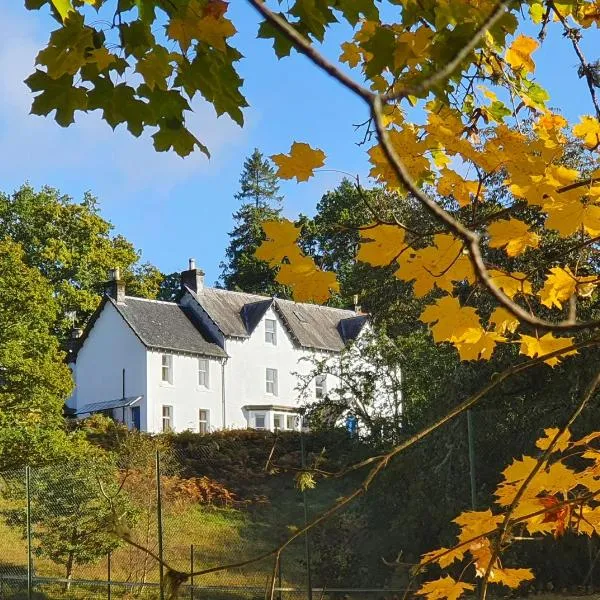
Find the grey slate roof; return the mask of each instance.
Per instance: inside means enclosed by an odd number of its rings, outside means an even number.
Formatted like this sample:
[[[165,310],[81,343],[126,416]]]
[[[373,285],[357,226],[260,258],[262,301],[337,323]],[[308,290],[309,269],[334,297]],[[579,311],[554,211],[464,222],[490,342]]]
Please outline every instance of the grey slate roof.
[[[206,288],[195,294],[188,289],[225,336],[248,338],[268,308],[272,305],[279,314],[286,325],[292,338],[302,347],[330,351],[341,351],[349,341],[355,339],[368,319],[367,315],[359,315],[353,311],[296,302],[252,294],[228,291],[216,288]]]
[[[341,351],[349,340],[355,338],[366,321],[366,317],[359,316],[353,311],[334,308],[311,304],[297,303],[287,300],[276,299],[275,304],[282,317],[287,324],[292,335],[300,345],[307,348],[334,351]],[[360,328],[355,328],[353,336],[345,338],[340,328],[340,321],[349,319],[363,319]]]
[[[135,404],[141,400],[144,396],[132,396],[114,400],[87,404],[78,409],[74,414],[84,414],[103,411],[104,410],[129,407]]]
[[[217,345],[207,340],[195,323],[192,316],[176,303],[142,299],[127,296],[124,303],[116,303],[111,297],[109,300],[129,325],[146,347],[220,357],[225,357],[226,353]]]

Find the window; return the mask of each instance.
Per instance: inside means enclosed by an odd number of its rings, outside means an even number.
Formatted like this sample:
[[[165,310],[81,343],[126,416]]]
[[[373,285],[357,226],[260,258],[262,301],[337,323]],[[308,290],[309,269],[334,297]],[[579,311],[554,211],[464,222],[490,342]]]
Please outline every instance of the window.
[[[163,405],[162,410],[162,432],[168,432],[173,430],[173,407],[171,406]]]
[[[273,345],[277,345],[276,320],[272,319],[265,319],[265,342]]]
[[[264,413],[255,413],[254,416],[254,428],[257,429],[264,430],[266,427],[266,418]]]
[[[209,360],[205,358],[198,358],[198,382],[199,386],[209,389]]]
[[[162,381],[172,384],[173,382],[173,356],[169,354],[162,354],[162,372],[161,377]]]
[[[273,419],[273,427],[275,431],[283,429],[284,421],[284,415],[280,414],[274,414]]]
[[[199,433],[204,434],[208,433],[209,429],[209,411],[206,409],[199,409]]]
[[[278,392],[277,389],[277,369],[267,368],[266,371],[266,393],[271,394],[276,396]]]
[[[326,385],[326,374],[316,375],[315,382],[315,392],[316,398],[324,398],[327,392]]]
[[[286,428],[289,430],[295,430],[297,426],[297,416],[295,415],[287,415],[286,418]]]

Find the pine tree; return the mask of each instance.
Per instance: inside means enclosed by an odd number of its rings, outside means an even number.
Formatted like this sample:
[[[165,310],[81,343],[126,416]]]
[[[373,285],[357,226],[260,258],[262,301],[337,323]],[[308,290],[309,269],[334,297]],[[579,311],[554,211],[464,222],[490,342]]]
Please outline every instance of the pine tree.
[[[276,271],[265,262],[255,258],[254,253],[264,238],[261,225],[266,221],[280,218],[282,197],[278,195],[279,191],[278,181],[272,166],[257,148],[245,161],[240,178],[240,190],[234,197],[242,202],[242,206],[233,215],[235,226],[229,234],[230,241],[225,254],[226,258],[220,265],[222,270],[220,281],[225,289],[283,297],[289,297],[289,291],[275,281]]]

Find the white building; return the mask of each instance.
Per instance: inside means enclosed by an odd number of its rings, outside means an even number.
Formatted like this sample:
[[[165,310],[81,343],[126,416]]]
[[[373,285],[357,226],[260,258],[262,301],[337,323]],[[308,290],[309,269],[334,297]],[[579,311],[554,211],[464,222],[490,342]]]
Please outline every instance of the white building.
[[[182,273],[182,284],[177,303],[127,297],[117,270],[100,305],[73,349],[71,363],[76,389],[66,405],[74,414],[81,416],[103,412],[140,430],[155,433],[167,430],[204,432],[224,428],[291,429],[296,428],[298,405],[298,373],[311,373],[312,365],[307,357],[333,357],[358,337],[367,322],[367,316],[357,312],[205,287],[203,272],[190,260],[190,269]],[[324,375],[315,380],[309,394],[316,398],[324,396],[330,383]]]

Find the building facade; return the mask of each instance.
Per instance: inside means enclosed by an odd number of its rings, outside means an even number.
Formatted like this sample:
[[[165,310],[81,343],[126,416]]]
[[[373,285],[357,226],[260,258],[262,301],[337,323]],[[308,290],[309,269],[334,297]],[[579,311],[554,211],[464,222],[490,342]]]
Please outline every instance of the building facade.
[[[82,417],[101,411],[133,428],[152,433],[189,430],[202,433],[223,428],[297,429],[300,394],[298,390],[299,378],[312,372],[314,361],[326,358],[332,360],[348,345],[359,337],[367,325],[367,316],[356,312],[206,287],[203,274],[190,260],[190,268],[182,274],[181,289],[176,303],[128,297],[116,271],[108,287],[106,295],[73,349],[70,364],[75,382],[75,391],[66,404],[72,414]],[[305,400],[323,398],[332,383],[326,375],[312,380],[303,395]]]

